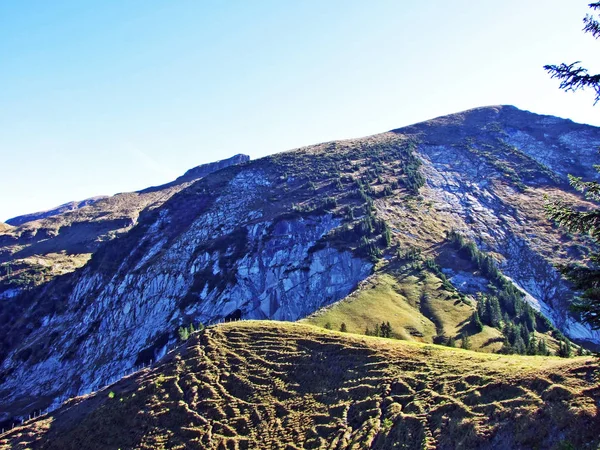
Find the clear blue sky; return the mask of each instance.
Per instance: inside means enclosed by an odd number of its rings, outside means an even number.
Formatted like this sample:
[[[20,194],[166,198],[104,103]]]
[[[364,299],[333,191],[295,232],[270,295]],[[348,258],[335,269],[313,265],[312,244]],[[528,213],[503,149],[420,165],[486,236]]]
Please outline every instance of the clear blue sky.
[[[600,43],[580,31],[589,0],[452,0],[299,0],[295,1],[105,0],[7,0],[0,2],[0,220],[96,195],[135,190],[169,181],[193,166],[244,152],[253,158],[323,141],[368,135],[476,106],[510,104],[539,113],[552,114],[600,126],[599,109],[593,109],[591,93],[564,94],[542,69],[543,64],[581,60],[594,71]]]

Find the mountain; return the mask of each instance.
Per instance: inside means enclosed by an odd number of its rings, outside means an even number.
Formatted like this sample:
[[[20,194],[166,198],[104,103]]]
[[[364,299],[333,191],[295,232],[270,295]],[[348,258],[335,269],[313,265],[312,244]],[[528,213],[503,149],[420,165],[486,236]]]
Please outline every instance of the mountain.
[[[69,401],[60,409],[29,421],[0,436],[0,449],[24,448],[55,449],[181,448],[192,449],[330,449],[493,449],[497,450],[595,448],[600,443],[597,407],[600,391],[592,376],[597,367],[589,357],[572,360],[526,356],[498,356],[436,346],[357,336],[289,323],[249,321],[220,325],[192,335],[187,343],[150,368],[146,368],[94,394]]]
[[[25,223],[57,215],[76,210],[95,203],[100,200],[107,198],[107,196],[98,196],[79,201],[71,201],[54,208],[47,210],[23,215],[12,218],[6,221],[6,223],[12,226],[18,226]]]
[[[363,333],[389,325],[388,335],[424,343],[457,343],[487,352],[555,352],[567,345],[566,336],[590,348],[600,343],[600,334],[577,321],[568,308],[575,294],[554,268],[555,263],[577,260],[585,263],[593,246],[588,240],[563,233],[544,218],[544,195],[590,205],[568,187],[567,173],[593,177],[600,129],[554,117],[538,115],[509,106],[494,106],[472,110],[361,139],[325,143],[223,168],[194,182],[134,196],[153,195],[129,222],[103,242],[81,248],[93,255],[72,272],[43,281],[0,305],[0,413],[0,420],[59,405],[66,398],[95,391],[130,371],[160,358],[177,344],[179,327],[241,319],[305,320],[309,323]],[[23,258],[37,251],[26,246],[5,258]],[[89,214],[77,226],[96,227]],[[99,206],[103,201],[59,217]]]
[[[0,270],[0,298],[14,296],[19,290],[44,283],[57,276],[68,273],[85,264],[100,244],[128,231],[135,225],[142,210],[157,208],[173,195],[196,181],[215,171],[237,164],[242,164],[249,160],[248,156],[239,154],[225,160],[197,166],[170,183],[136,192],[122,193],[109,197],[96,197],[78,202],[70,202],[50,210],[17,217],[7,221],[13,228],[0,229],[0,262],[5,270]]]

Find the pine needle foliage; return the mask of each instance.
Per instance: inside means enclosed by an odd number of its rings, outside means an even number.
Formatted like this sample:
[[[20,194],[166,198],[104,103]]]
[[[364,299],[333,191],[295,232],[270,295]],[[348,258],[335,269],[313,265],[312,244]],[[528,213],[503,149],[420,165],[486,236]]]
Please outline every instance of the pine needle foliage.
[[[591,256],[588,264],[584,265],[580,263],[558,266],[559,271],[572,282],[574,286],[581,293],[573,305],[573,310],[579,313],[582,320],[586,322],[594,329],[600,329],[600,252],[595,252]],[[547,217],[570,232],[588,235],[595,243],[600,245],[600,208],[594,208],[586,210],[577,209],[567,203],[547,200],[545,207]],[[551,65],[543,66],[553,77],[560,80],[560,88],[566,91],[574,91],[590,88],[595,91],[595,105],[600,99],[600,74],[590,75],[586,69],[580,66],[580,61],[569,64]],[[569,175],[569,181],[572,187],[583,194],[589,200],[596,202],[600,201],[600,184],[596,181],[583,181],[582,178]],[[600,15],[596,16],[588,14],[584,19],[584,33],[590,33],[596,40],[600,35]],[[600,2],[588,4],[592,11],[600,11]],[[600,172],[600,165],[594,165],[595,170]]]
[[[588,70],[580,65],[581,61],[577,61],[570,64],[563,63],[558,65],[545,65],[544,69],[550,73],[552,78],[560,79],[560,89],[573,92],[583,89],[590,88],[595,91],[595,98],[594,105],[600,100],[600,74],[589,74]],[[597,39],[600,35],[600,23],[597,18],[589,14],[583,19],[584,25],[583,31],[590,34]],[[600,10],[600,2],[595,2],[588,5],[594,12]]]

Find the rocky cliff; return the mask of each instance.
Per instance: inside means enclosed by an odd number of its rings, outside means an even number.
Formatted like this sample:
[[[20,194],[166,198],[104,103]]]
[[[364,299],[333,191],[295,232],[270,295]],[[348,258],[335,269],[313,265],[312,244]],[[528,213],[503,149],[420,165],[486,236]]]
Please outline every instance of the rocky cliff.
[[[176,341],[178,327],[200,322],[206,323],[243,318],[296,320],[346,297],[371,274],[385,269],[408,251],[419,251],[436,260],[452,284],[468,305],[486,288],[487,281],[457,264],[455,254],[446,252],[448,231],[460,232],[495,259],[501,271],[523,290],[524,298],[566,334],[581,341],[600,344],[600,335],[577,322],[567,310],[574,294],[553,268],[555,262],[575,259],[586,262],[590,243],[563,234],[543,218],[544,194],[586,204],[567,187],[566,173],[593,176],[592,165],[600,139],[600,129],[556,118],[536,115],[506,105],[473,110],[362,139],[326,143],[224,168],[181,188],[142,210],[137,218],[112,240],[97,246],[90,260],[78,270],[0,304],[0,318],[6,325],[0,332],[0,402],[4,419],[53,404],[69,396],[93,391],[139,365],[161,357]]]
[[[89,255],[95,251],[101,243],[111,240],[131,229],[137,222],[141,210],[157,208],[177,192],[209,174],[232,165],[241,164],[249,160],[248,156],[239,154],[230,158],[196,167],[170,183],[136,192],[122,193],[109,197],[96,197],[81,201],[71,202],[49,210],[12,218],[7,222],[11,227],[0,228],[0,298],[14,296],[19,290],[42,284],[59,275],[70,272],[89,260]]]

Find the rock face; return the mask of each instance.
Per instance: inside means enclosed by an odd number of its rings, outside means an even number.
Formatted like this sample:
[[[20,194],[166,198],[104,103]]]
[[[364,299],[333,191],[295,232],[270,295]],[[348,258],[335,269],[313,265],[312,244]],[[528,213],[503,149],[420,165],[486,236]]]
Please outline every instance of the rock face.
[[[554,263],[575,258],[586,260],[590,243],[566,237],[543,218],[543,194],[558,196],[586,204],[568,189],[566,173],[593,176],[592,162],[600,139],[600,129],[502,106],[477,109],[362,139],[327,143],[250,162],[244,156],[235,156],[226,167],[191,183],[189,179],[207,173],[198,167],[186,173],[176,187],[169,185],[137,192],[138,197],[159,195],[111,240],[94,245],[92,258],[80,270],[0,303],[0,318],[6,325],[0,332],[0,420],[54,404],[71,395],[92,391],[138,366],[160,357],[176,340],[178,327],[199,322],[207,323],[244,318],[296,320],[347,295],[374,270],[374,257],[392,261],[399,249],[414,247],[435,255],[452,228],[473,239],[481,249],[495,255],[504,273],[528,293],[528,300],[571,337],[600,344],[600,336],[574,320],[567,312],[573,293],[552,267]],[[470,284],[450,265],[444,269],[459,287]]]
[[[427,180],[427,194],[439,210],[439,219],[445,216],[454,226],[476,240],[483,249],[502,255],[501,270],[527,292],[530,303],[540,310],[570,337],[600,343],[600,333],[585,327],[573,320],[567,309],[573,294],[552,265],[566,258],[581,259],[585,256],[576,252],[559,255],[566,237],[556,233],[543,218],[543,194],[560,199],[564,194],[557,189],[569,191],[567,173],[595,180],[598,175],[593,166],[597,160],[597,149],[600,145],[600,134],[597,128],[554,117],[534,115],[511,106],[500,106],[472,110],[452,116],[444,117],[395,131],[404,135],[408,134],[420,138],[419,152],[424,163],[423,171]],[[502,178],[512,180],[510,184],[501,182]]]
[[[33,389],[28,395],[32,400],[48,391],[65,395],[81,394],[102,386],[125,369],[157,358],[173,340],[173,331],[180,325],[200,321],[208,323],[229,318],[271,318],[283,320],[295,320],[349,294],[357,282],[369,275],[373,264],[355,257],[349,252],[330,247],[314,250],[315,242],[341,223],[330,214],[292,219],[264,220],[265,210],[254,208],[273,186],[262,170],[245,170],[233,175],[219,188],[220,194],[192,223],[190,227],[171,241],[158,231],[171,227],[179,218],[167,209],[160,210],[147,224],[147,231],[119,263],[115,274],[107,274],[93,264],[84,268],[67,297],[64,314],[41,317],[41,327],[30,336],[32,343],[49,335],[55,336],[53,347],[62,349],[48,359],[45,355],[33,364],[18,364],[18,354],[6,359],[3,367],[16,369],[2,387],[14,393],[6,401],[22,400],[21,386],[28,385]]]
[[[131,229],[137,222],[140,212],[146,209],[158,208],[173,195],[198,180],[214,172],[249,160],[248,156],[239,154],[227,159],[198,166],[190,170],[172,182],[138,192],[122,193],[109,197],[97,197],[77,202],[71,202],[50,210],[26,215],[10,219],[7,223],[15,227],[0,227],[0,264],[12,263],[12,278],[5,277],[9,269],[0,270],[0,299],[5,291],[14,292],[40,283],[71,270],[61,270],[79,267],[78,262],[89,259],[78,256],[93,253],[102,242],[109,241]],[[70,261],[59,265],[55,263],[57,258]],[[44,269],[52,265],[56,269],[52,272]],[[38,260],[32,261],[33,255]]]

